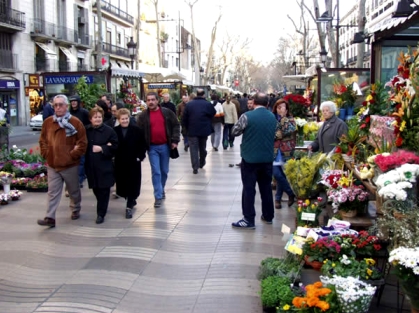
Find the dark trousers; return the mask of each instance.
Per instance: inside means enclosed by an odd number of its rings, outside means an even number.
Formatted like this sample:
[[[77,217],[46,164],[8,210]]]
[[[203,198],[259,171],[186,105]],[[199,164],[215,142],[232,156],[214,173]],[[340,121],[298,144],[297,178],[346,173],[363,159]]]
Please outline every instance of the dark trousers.
[[[206,136],[200,136],[196,137],[188,137],[190,151],[190,155],[192,167],[195,171],[196,170],[200,167],[204,166],[206,162],[206,157],[207,153],[206,149],[206,145],[208,137]]]
[[[243,187],[242,196],[242,210],[244,218],[250,223],[254,224],[255,218],[255,206],[256,184],[257,182],[261,198],[262,210],[262,214],[266,220],[272,220],[274,217],[274,208],[271,184],[272,176],[272,163],[248,163],[242,158],[241,165],[241,175]]]
[[[136,200],[137,199],[131,196],[127,196],[127,208],[129,209],[133,209],[133,207],[137,204]]]
[[[235,137],[233,136],[232,136],[231,132],[234,125],[235,124],[224,124],[223,133],[223,137],[222,144],[224,149],[227,149],[228,145],[232,146],[234,142]]]
[[[93,192],[96,198],[97,202],[97,215],[100,216],[104,217],[106,215],[108,207],[110,195],[110,188],[93,188]]]
[[[275,179],[277,182],[276,187],[276,191],[275,200],[280,201],[281,201],[282,196],[283,192],[287,192],[286,193],[290,198],[290,196],[294,196],[294,194],[288,182],[285,174],[282,168],[282,166],[276,165],[274,166],[273,167],[273,175]]]

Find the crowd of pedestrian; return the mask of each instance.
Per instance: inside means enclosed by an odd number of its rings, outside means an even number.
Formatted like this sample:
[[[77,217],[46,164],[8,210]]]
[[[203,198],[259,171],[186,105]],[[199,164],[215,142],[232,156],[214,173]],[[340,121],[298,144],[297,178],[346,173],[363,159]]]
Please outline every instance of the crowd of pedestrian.
[[[48,161],[48,203],[45,218],[37,221],[39,225],[54,227],[56,211],[59,205],[64,184],[70,201],[71,219],[75,220],[80,217],[81,203],[81,189],[86,176],[88,186],[96,197],[97,224],[103,223],[107,212],[112,186],[116,186],[115,195],[126,199],[125,218],[131,218],[141,190],[141,162],[148,156],[155,199],[154,207],[159,208],[166,196],[165,189],[168,176],[170,159],[178,147],[182,134],[185,152],[189,150],[193,175],[206,165],[207,141],[210,135],[213,152],[217,152],[220,142],[225,149],[234,148],[234,137],[242,135],[240,168],[243,186],[242,195],[242,219],[231,225],[237,228],[255,228],[255,207],[256,183],[259,187],[262,203],[262,221],[271,224],[274,217],[274,208],[280,209],[282,193],[288,193],[288,206],[293,204],[295,196],[287,182],[282,166],[294,153],[296,127],[295,122],[289,111],[289,104],[283,99],[279,99],[269,108],[271,97],[260,92],[248,97],[246,93],[238,99],[233,95],[225,95],[222,99],[216,94],[211,95],[211,101],[206,100],[204,89],[197,89],[196,94],[184,95],[177,106],[171,102],[169,94],[163,94],[161,104],[157,93],[149,92],[145,95],[147,108],[134,118],[121,100],[113,104],[109,96],[104,96],[97,100],[95,107],[88,111],[82,107],[81,100],[78,95],[68,98],[64,95],[57,95],[44,109],[44,122],[39,141],[42,156]],[[279,182],[274,200],[271,188],[272,176]]]

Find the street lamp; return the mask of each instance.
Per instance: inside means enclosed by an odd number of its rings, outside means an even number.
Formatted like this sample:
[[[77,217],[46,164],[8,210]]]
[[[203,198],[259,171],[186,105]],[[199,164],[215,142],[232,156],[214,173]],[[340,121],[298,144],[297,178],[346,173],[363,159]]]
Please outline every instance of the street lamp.
[[[136,55],[137,45],[138,44],[133,41],[133,37],[130,37],[130,41],[127,43],[128,51],[129,55],[131,59],[131,69],[134,69],[134,59]]]
[[[326,66],[327,58],[327,50],[326,52],[323,48],[320,52],[320,60],[323,64],[324,68]]]

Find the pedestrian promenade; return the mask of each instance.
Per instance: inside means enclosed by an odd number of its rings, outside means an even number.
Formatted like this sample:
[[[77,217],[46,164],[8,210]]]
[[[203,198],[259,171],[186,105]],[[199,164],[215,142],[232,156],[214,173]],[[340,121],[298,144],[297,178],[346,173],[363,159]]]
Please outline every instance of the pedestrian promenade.
[[[142,190],[132,219],[125,219],[124,199],[111,199],[107,216],[103,224],[95,224],[96,215],[95,200],[86,183],[82,191],[83,196],[81,218],[75,221],[71,220],[68,199],[63,196],[57,215],[56,228],[44,228],[37,225],[36,220],[44,217],[46,209],[46,193],[23,193],[21,200],[0,207],[0,313],[58,312],[101,313],[207,313],[262,313],[259,296],[259,282],[256,277],[260,261],[266,257],[283,255],[285,242],[282,241],[281,227],[283,222],[293,227],[295,213],[283,203],[283,210],[277,210],[273,225],[264,224],[260,220],[260,202],[257,198],[256,230],[232,229],[231,223],[241,218],[241,191],[240,168],[228,166],[240,162],[239,137],[232,149],[212,151],[208,140],[207,164],[197,175],[193,175],[188,152],[183,152],[183,144],[179,145],[180,158],[171,161],[169,177],[166,188],[166,197],[161,208],[155,209],[148,159],[143,162]],[[395,302],[395,290],[386,287],[382,303],[388,306]],[[383,307],[377,308],[370,312],[396,312],[396,310]]]

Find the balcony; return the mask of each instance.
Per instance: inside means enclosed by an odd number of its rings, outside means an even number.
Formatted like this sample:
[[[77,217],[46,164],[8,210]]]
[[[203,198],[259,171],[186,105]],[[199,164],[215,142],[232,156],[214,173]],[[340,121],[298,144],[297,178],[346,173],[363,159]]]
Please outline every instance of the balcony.
[[[88,48],[90,47],[91,40],[90,36],[79,32],[73,29],[68,28],[64,26],[59,26],[41,19],[33,19],[33,28],[31,34],[32,39],[40,41],[44,41],[53,40],[57,42],[65,43],[69,44],[73,44],[77,46],[82,46]]]
[[[71,68],[68,62],[66,60],[64,61],[59,61],[58,63],[58,67],[60,72],[66,72],[70,71],[70,67]]]
[[[130,15],[126,12],[121,10],[117,7],[108,2],[103,0],[97,0],[93,5],[93,11],[97,13],[97,5],[98,1],[100,1],[102,15],[106,16],[106,17],[122,24],[127,27],[131,27],[134,26],[134,17]]]
[[[6,8],[2,8],[2,12],[0,12],[0,29],[6,29],[10,31],[11,30],[20,31],[24,30],[26,26],[25,17],[25,13],[23,12],[18,11],[8,7],[4,7]]]
[[[43,72],[48,71],[48,59],[47,59],[44,57],[35,57],[35,71],[38,72]]]
[[[129,59],[130,60],[129,52],[127,48],[125,48],[107,43],[103,42],[102,45],[102,52],[112,54],[112,55],[121,57],[125,59]],[[98,44],[96,44],[96,51],[98,50],[97,47]]]
[[[89,66],[85,64],[81,64],[83,65],[78,65],[77,67],[77,71],[89,71]]]
[[[18,57],[17,59],[17,54],[14,54],[10,51],[4,50],[0,50],[0,70],[14,72],[18,70],[17,63]]]

